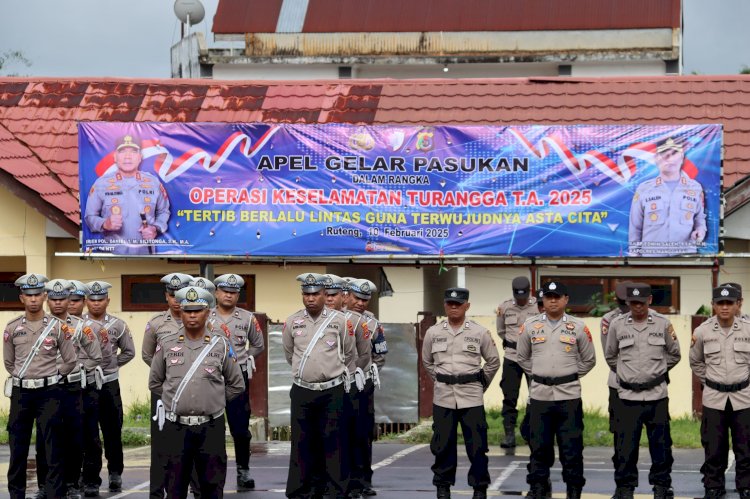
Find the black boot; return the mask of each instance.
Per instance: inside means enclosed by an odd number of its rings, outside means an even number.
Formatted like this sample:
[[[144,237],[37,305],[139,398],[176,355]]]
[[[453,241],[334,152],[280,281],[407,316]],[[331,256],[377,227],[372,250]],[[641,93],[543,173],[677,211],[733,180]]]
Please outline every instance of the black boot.
[[[551,484],[549,481],[546,483],[535,483],[531,484],[527,497],[531,499],[551,499]]]
[[[249,469],[237,469],[237,483],[238,491],[245,491],[250,490],[255,488],[255,483],[254,479],[250,475]]]
[[[581,497],[582,488],[581,487],[571,486],[567,486],[566,497],[566,499],[580,499]]]
[[[449,486],[438,486],[437,489],[437,499],[451,499],[450,488]]]
[[[487,499],[487,494],[486,490],[488,489],[484,488],[474,488],[474,492],[472,498],[473,499]]]
[[[109,474],[109,490],[112,492],[120,492],[122,489],[122,479],[120,474],[114,472]]]
[[[515,426],[505,426],[505,435],[503,440],[500,444],[501,448],[507,449],[516,447]]]
[[[654,493],[654,499],[674,499],[674,492],[672,488],[667,486],[655,485],[653,489]]]
[[[629,487],[617,487],[612,499],[633,499],[634,495],[634,489]]]
[[[724,499],[726,495],[726,490],[723,488],[707,488],[704,495],[704,499]],[[740,497],[743,499],[750,496],[750,494],[743,496],[742,492],[745,490],[747,494],[750,490],[744,489],[739,491],[740,493]]]

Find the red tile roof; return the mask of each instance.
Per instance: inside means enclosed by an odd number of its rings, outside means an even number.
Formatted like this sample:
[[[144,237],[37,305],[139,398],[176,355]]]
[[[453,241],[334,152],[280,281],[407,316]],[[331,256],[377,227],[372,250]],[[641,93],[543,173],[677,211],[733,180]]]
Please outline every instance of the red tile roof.
[[[42,200],[48,214],[70,221],[70,228],[79,225],[77,161],[77,121],[258,121],[296,123],[431,124],[630,123],[657,124],[697,123],[719,123],[724,125],[724,187],[731,187],[750,173],[750,75],[731,76],[704,76],[582,79],[560,78],[445,80],[351,80],[250,82],[203,80],[64,80],[0,78],[0,172]]]
[[[680,28],[680,0],[490,0],[473,0],[468,9],[466,0],[309,0],[302,29],[306,33],[365,32],[414,32],[576,30],[652,28]],[[274,33],[276,29],[283,0],[220,0],[211,30],[217,34]]]

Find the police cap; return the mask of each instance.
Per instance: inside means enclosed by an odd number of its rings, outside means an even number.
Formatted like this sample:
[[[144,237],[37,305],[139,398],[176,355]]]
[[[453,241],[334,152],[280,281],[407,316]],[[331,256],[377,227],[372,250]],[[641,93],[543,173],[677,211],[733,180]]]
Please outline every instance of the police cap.
[[[642,303],[648,302],[649,297],[652,295],[652,291],[650,285],[642,283],[631,283],[626,289],[626,301],[644,302]]]
[[[330,295],[335,295],[343,291],[345,286],[349,285],[344,279],[336,275],[330,274],[324,274],[325,279],[324,282],[326,293]]]
[[[732,286],[726,285],[722,285],[713,289],[712,297],[714,302],[727,301],[736,302],[741,298],[741,294],[739,290]]]
[[[543,284],[542,291],[542,296],[552,295],[563,296],[567,296],[568,293],[567,286],[563,283],[559,281],[551,281]]]
[[[71,293],[71,286],[70,282],[64,279],[53,279],[46,284],[45,288],[48,294],[48,298],[53,299],[64,299],[69,297]]]
[[[683,146],[670,137],[657,145],[656,150],[657,153],[663,153],[667,151],[672,150],[678,152],[683,152]]]
[[[469,300],[469,290],[465,288],[449,288],[445,290],[444,297],[444,303],[453,302],[463,304]]]
[[[369,300],[372,296],[372,294],[377,292],[377,288],[374,283],[366,279],[357,279],[350,282],[349,285],[349,292],[354,294],[357,297],[362,299]]]
[[[530,291],[530,283],[528,278],[524,276],[520,276],[512,279],[512,286],[513,296],[516,298],[528,298]]]
[[[618,300],[626,301],[627,297],[627,287],[635,284],[631,281],[622,281],[615,284],[615,295]]]
[[[133,148],[139,151],[141,150],[141,139],[133,135],[125,135],[118,138],[115,142],[115,150],[118,151],[125,148]]]
[[[167,292],[172,293],[176,292],[178,290],[188,286],[193,279],[193,276],[187,274],[181,273],[170,273],[161,278],[160,282],[165,283]]]
[[[18,278],[15,282],[15,286],[19,287],[22,294],[32,295],[44,293],[45,289],[45,283],[49,280],[45,275],[32,273],[30,274],[26,274]]]
[[[204,288],[193,286],[189,286],[178,290],[175,294],[175,298],[180,304],[181,310],[198,310],[205,309],[210,307],[210,303],[213,297],[211,293]]]
[[[109,283],[104,281],[92,281],[86,284],[89,290],[89,294],[88,296],[90,299],[99,300],[103,299],[108,296],[108,290],[113,286]]]
[[[70,287],[71,293],[70,298],[75,301],[84,299],[88,295],[89,291],[87,287],[83,282],[76,280],[68,280]]]
[[[742,287],[739,283],[731,282],[726,282],[728,283],[724,283],[720,284],[720,287],[730,286],[738,290],[740,299],[742,298]]]
[[[223,274],[214,279],[214,283],[216,287],[226,292],[239,293],[241,288],[243,287],[245,283],[243,278],[236,274]]]
[[[314,293],[320,291],[324,289],[325,283],[325,277],[323,274],[313,273],[304,273],[297,276],[296,280],[301,282],[302,292],[309,293]]]

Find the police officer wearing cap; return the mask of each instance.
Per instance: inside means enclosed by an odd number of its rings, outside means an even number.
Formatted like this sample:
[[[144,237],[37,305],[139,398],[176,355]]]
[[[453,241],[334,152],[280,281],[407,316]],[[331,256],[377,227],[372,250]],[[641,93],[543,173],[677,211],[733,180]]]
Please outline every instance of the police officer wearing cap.
[[[627,281],[621,281],[616,284],[615,289],[615,297],[617,302],[617,306],[605,314],[602,318],[600,324],[600,338],[602,346],[602,350],[605,351],[610,323],[617,317],[629,311],[629,306],[626,300],[627,296],[626,288],[634,283]],[[619,400],[617,378],[615,370],[610,369],[607,382],[609,391],[608,407],[609,419],[609,431],[613,434],[613,441],[614,453],[612,459],[614,464],[617,462],[617,440],[614,436],[616,433],[616,419],[618,412],[618,406]]]
[[[691,368],[703,385],[702,404],[701,439],[705,454],[705,460],[701,470],[706,499],[721,499],[726,495],[725,476],[728,467],[729,435],[731,428],[732,438],[732,448],[736,461],[736,487],[742,499],[750,498],[750,321],[737,316],[741,294],[735,287],[724,285],[714,289],[712,302],[715,315],[696,328],[692,336],[689,358]]]
[[[742,308],[744,300],[742,293],[742,286],[738,283],[734,282],[720,283],[720,287],[730,286],[738,290],[739,294],[739,298],[737,301],[738,307],[737,316],[743,318],[750,320],[750,316],[747,314],[742,312]]]
[[[364,389],[358,393],[356,404],[357,425],[356,432],[356,450],[353,461],[353,475],[355,479],[355,484],[363,496],[377,495],[372,486],[372,443],[376,436],[374,397],[374,386],[380,387],[379,372],[383,367],[388,349],[383,327],[371,311],[367,309],[374,293],[377,293],[377,288],[373,282],[366,279],[352,279],[346,286],[348,294],[348,309],[361,315],[362,319],[359,326],[363,331],[364,336],[370,340],[369,356],[364,354],[357,366],[363,369],[367,382]],[[366,352],[360,347],[358,351]]]
[[[430,448],[435,458],[432,470],[438,498],[450,498],[450,487],[454,485],[457,466],[457,428],[460,422],[465,441],[466,451],[471,464],[468,474],[468,484],[474,488],[473,498],[487,498],[486,491],[490,483],[487,454],[488,450],[487,429],[483,396],[500,366],[499,353],[489,331],[477,323],[466,319],[466,313],[470,307],[468,288],[450,288],[445,291],[444,304],[446,319],[427,330],[422,344],[422,364],[434,382],[433,399],[433,435]]]
[[[667,318],[648,308],[652,299],[650,285],[641,283],[634,283],[626,287],[626,300],[631,310],[619,316],[610,323],[605,353],[605,357],[610,368],[616,369],[619,396],[617,426],[616,432],[615,499],[632,499],[633,491],[638,484],[638,472],[637,465],[640,436],[645,425],[652,463],[649,475],[649,483],[653,485],[654,499],[667,499],[675,496],[671,487],[672,443],[670,432],[668,400],[668,371],[677,364],[681,357],[679,344],[673,327]]]
[[[83,459],[81,443],[83,439],[83,415],[82,388],[85,384],[87,370],[92,370],[101,363],[101,349],[90,326],[82,318],[73,316],[68,313],[69,298],[72,286],[69,281],[62,279],[54,279],[46,283],[47,301],[51,314],[60,321],[63,333],[70,336],[77,355],[77,363],[72,372],[60,380],[60,414],[65,430],[62,435],[63,446],[65,450],[64,475],[68,499],[76,499],[81,497],[78,483]],[[39,486],[38,498],[46,498],[44,487],[48,472],[44,439],[36,439],[37,478]]]
[[[171,273],[162,277],[160,281],[165,284],[165,297],[168,307],[166,311],[155,314],[146,324],[142,348],[142,359],[150,367],[158,343],[165,337],[177,333],[182,325],[180,302],[174,297],[177,291],[188,286],[194,277],[183,273]],[[165,481],[164,463],[160,451],[164,450],[157,440],[161,436],[158,431],[157,422],[151,418],[151,432],[152,438],[150,468],[149,496],[153,499],[164,497]],[[155,414],[157,402],[160,398],[158,394],[151,392],[151,414]]]
[[[149,243],[167,230],[170,213],[170,204],[166,191],[155,175],[139,170],[142,159],[140,138],[129,134],[116,139],[114,157],[116,168],[111,168],[101,177],[95,181],[89,192],[85,209],[84,218],[91,232],[102,233],[108,247],[114,245],[114,254],[148,254],[154,252],[154,245]]]
[[[292,366],[293,384],[290,392],[291,404],[291,450],[286,492],[287,497],[323,496],[323,490],[313,490],[322,482],[331,484],[333,496],[344,497],[349,491],[349,464],[346,454],[349,447],[347,432],[339,430],[346,427],[345,394],[349,389],[349,378],[347,368],[355,354],[354,328],[341,312],[326,308],[324,289],[325,276],[314,273],[305,273],[296,278],[301,282],[302,298],[304,308],[288,317],[282,331],[282,343],[287,362]],[[324,473],[323,480],[315,475]]]
[[[227,419],[235,447],[237,470],[237,485],[239,492],[255,488],[255,481],[250,475],[249,466],[251,435],[249,428],[251,409],[249,393],[249,382],[255,369],[255,358],[265,350],[262,330],[254,314],[237,306],[241,290],[245,283],[243,278],[236,274],[224,274],[215,278],[213,283],[216,287],[216,306],[209,315],[219,334],[223,334],[230,342],[241,370],[245,388],[240,395],[227,404]]]
[[[590,331],[582,321],[565,313],[568,298],[567,287],[560,281],[551,281],[543,285],[543,297],[545,312],[529,319],[523,324],[518,343],[518,363],[531,378],[529,412],[531,454],[528,469],[527,481],[530,486],[529,496],[535,499],[551,497],[550,469],[554,461],[554,443],[557,436],[563,481],[567,484],[566,499],[579,499],[585,482],[583,474],[583,416],[580,379],[595,367],[595,352]]]
[[[85,305],[85,299],[88,293],[88,289],[83,282],[75,280],[68,280],[70,287],[70,294],[68,302],[68,313],[75,317],[82,317],[83,312]]]
[[[642,256],[667,256],[685,253],[695,253],[706,236],[706,215],[704,209],[704,193],[701,184],[689,177],[682,169],[685,158],[683,145],[670,138],[656,146],[655,160],[660,174],[656,178],[642,182],[636,189],[631,206],[629,224],[629,250],[631,255]]]
[[[348,498],[353,499],[361,497],[366,484],[363,483],[365,468],[371,469],[371,438],[374,421],[370,422],[374,411],[373,394],[376,380],[379,386],[379,377],[373,378],[374,369],[372,359],[371,331],[362,315],[352,310],[344,310],[344,304],[347,297],[344,290],[350,285],[342,278],[332,274],[324,274],[325,304],[330,309],[343,312],[347,320],[352,324],[355,340],[355,353],[347,367],[350,377],[354,382],[350,389],[347,400],[351,405],[347,409],[349,413],[348,419],[349,443],[348,455],[351,463],[350,482],[350,493]],[[328,484],[319,484],[317,488],[323,488]]]
[[[110,301],[108,291],[113,285],[104,281],[94,281],[87,283],[89,294],[86,301],[88,312],[84,317],[100,324],[99,338],[102,350],[102,376],[98,402],[99,412],[99,424],[101,428],[104,449],[109,475],[109,490],[115,492],[121,490],[122,482],[121,476],[124,468],[122,442],[123,409],[119,381],[119,368],[134,358],[135,348],[132,335],[127,324],[121,319],[109,314],[107,308]],[[95,476],[93,485],[100,485],[99,470],[90,470]],[[84,490],[85,495],[92,492]]]
[[[161,431],[159,439],[166,455],[166,493],[169,498],[186,498],[193,467],[197,473],[201,498],[222,498],[226,476],[227,463],[224,414],[227,403],[241,394],[245,388],[236,358],[232,354],[229,342],[223,334],[212,332],[206,327],[210,312],[209,305],[211,294],[204,288],[189,286],[174,293],[181,306],[182,326],[177,334],[163,337],[157,345],[151,365],[148,389],[161,395],[156,417]]]
[[[496,308],[496,322],[497,332],[503,343],[504,357],[500,386],[504,396],[501,413],[505,432],[504,440],[500,444],[502,448],[512,448],[516,446],[515,429],[518,414],[517,405],[523,372],[522,368],[517,364],[517,342],[519,329],[527,319],[537,314],[536,298],[531,295],[531,287],[528,278],[520,276],[513,279],[512,284],[513,298],[505,301]]]
[[[61,426],[60,411],[61,389],[58,384],[62,376],[67,376],[76,366],[76,356],[71,335],[63,331],[60,321],[44,312],[45,286],[48,278],[40,274],[24,274],[14,282],[20,289],[20,300],[24,306],[24,314],[9,322],[5,328],[3,350],[5,368],[11,376],[6,383],[6,395],[10,396],[10,410],[8,424],[10,455],[8,471],[8,489],[11,499],[21,499],[25,498],[27,460],[32,430],[35,420],[37,427],[37,439],[43,439],[48,471],[44,487],[47,497],[58,498],[65,496],[63,453],[61,435],[65,429]],[[60,362],[56,361],[59,354]]]

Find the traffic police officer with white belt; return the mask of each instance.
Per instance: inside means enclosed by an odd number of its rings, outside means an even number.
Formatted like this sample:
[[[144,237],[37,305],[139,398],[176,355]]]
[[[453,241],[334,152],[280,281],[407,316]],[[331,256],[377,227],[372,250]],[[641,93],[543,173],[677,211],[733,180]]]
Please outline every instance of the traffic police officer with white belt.
[[[163,435],[159,437],[160,444],[165,446],[167,476],[165,482],[167,498],[186,498],[192,470],[196,469],[202,499],[214,499],[223,497],[227,463],[224,414],[227,402],[237,397],[244,389],[243,379],[236,360],[232,355],[228,340],[221,334],[213,333],[206,328],[211,294],[203,288],[189,286],[178,291],[175,296],[182,306],[182,327],[177,334],[163,338],[157,345],[149,377],[149,390],[162,396],[155,416]]]
[[[483,396],[493,379],[500,366],[499,353],[489,331],[478,323],[466,319],[466,313],[470,307],[468,290],[464,288],[450,288],[445,291],[444,303],[447,319],[429,328],[425,335],[422,347],[422,364],[435,383],[433,393],[433,436],[430,447],[435,457],[433,483],[437,488],[437,498],[450,499],[450,486],[454,484],[457,465],[457,425],[461,424],[467,452],[471,464],[468,474],[468,482],[474,489],[473,499],[485,499],[490,482],[487,454],[488,450],[487,428]],[[486,363],[482,367],[482,358]]]
[[[648,284],[634,283],[626,288],[629,311],[610,322],[605,357],[609,366],[616,369],[619,399],[616,438],[617,460],[615,468],[616,499],[632,499],[634,490],[638,483],[638,471],[637,466],[640,436],[645,425],[652,462],[649,475],[649,483],[653,485],[654,499],[668,499],[675,496],[671,486],[671,469],[673,462],[668,403],[668,371],[677,364],[681,357],[679,344],[673,327],[666,317],[648,308],[651,301],[651,288]]]
[[[249,395],[249,382],[255,370],[255,358],[261,354],[265,348],[261,327],[254,314],[237,306],[241,290],[245,284],[244,279],[236,274],[223,274],[214,279],[216,302],[215,308],[210,312],[210,318],[217,333],[225,335],[235,353],[245,384],[245,390],[236,398],[227,404],[227,419],[234,442],[237,468],[237,484],[239,492],[255,488],[255,481],[250,475],[249,466],[251,435],[249,428],[251,412],[251,403]]]
[[[31,273],[22,276],[15,281],[15,285],[20,288],[20,300],[24,305],[24,314],[9,322],[4,331],[3,351],[5,368],[12,376],[6,381],[5,394],[10,397],[10,411],[8,423],[10,454],[8,473],[8,488],[11,499],[21,499],[25,498],[27,460],[33,425],[36,420],[38,439],[43,438],[48,469],[45,491],[49,498],[62,498],[65,493],[63,455],[61,436],[64,430],[59,417],[61,395],[58,384],[62,376],[68,375],[76,366],[76,355],[71,336],[62,330],[60,321],[44,312],[45,286],[48,278],[40,274]],[[56,361],[59,353],[61,362]]]
[[[701,468],[705,490],[704,499],[720,499],[726,496],[725,475],[728,467],[729,437],[730,429],[732,436],[732,447],[736,461],[735,483],[741,499],[750,498],[750,320],[737,316],[740,310],[741,291],[735,286],[723,285],[713,289],[713,304],[715,315],[696,328],[692,336],[689,357],[691,368],[704,386],[702,397],[703,409],[701,427],[701,440],[704,448],[705,460]]]
[[[102,385],[99,395],[99,421],[102,433],[104,450],[109,474],[109,490],[115,492],[121,490],[124,465],[122,442],[123,409],[119,381],[119,369],[135,357],[135,347],[131,333],[126,323],[121,319],[107,313],[107,307],[109,303],[108,291],[113,285],[103,281],[93,281],[86,284],[90,292],[87,298],[88,318],[100,323],[102,328],[99,335],[102,348]],[[110,349],[109,356],[104,352]],[[96,482],[101,482],[97,477]]]
[[[61,322],[61,328],[66,335],[71,335],[78,361],[72,372],[60,380],[61,406],[60,410],[64,431],[62,437],[65,450],[64,477],[68,499],[80,499],[79,481],[83,457],[81,443],[83,439],[83,417],[82,390],[86,382],[86,371],[95,368],[101,361],[101,350],[91,328],[82,318],[68,315],[68,303],[72,285],[65,279],[55,279],[46,283],[47,298],[51,314]],[[48,470],[43,439],[36,439],[37,477],[40,489],[37,498],[46,498],[44,487]]]
[[[290,392],[291,404],[291,450],[286,492],[287,497],[306,497],[312,494],[322,496],[323,490],[312,490],[321,482],[331,484],[335,497],[344,497],[349,491],[349,446],[347,432],[338,430],[344,427],[348,417],[345,410],[344,398],[350,382],[347,367],[355,353],[354,328],[342,313],[325,307],[324,283],[325,276],[314,273],[306,273],[296,277],[301,283],[304,308],[288,317],[282,330],[282,342],[287,362],[292,366],[293,384]],[[315,474],[322,468],[314,463],[324,462],[325,479],[318,481]]]

